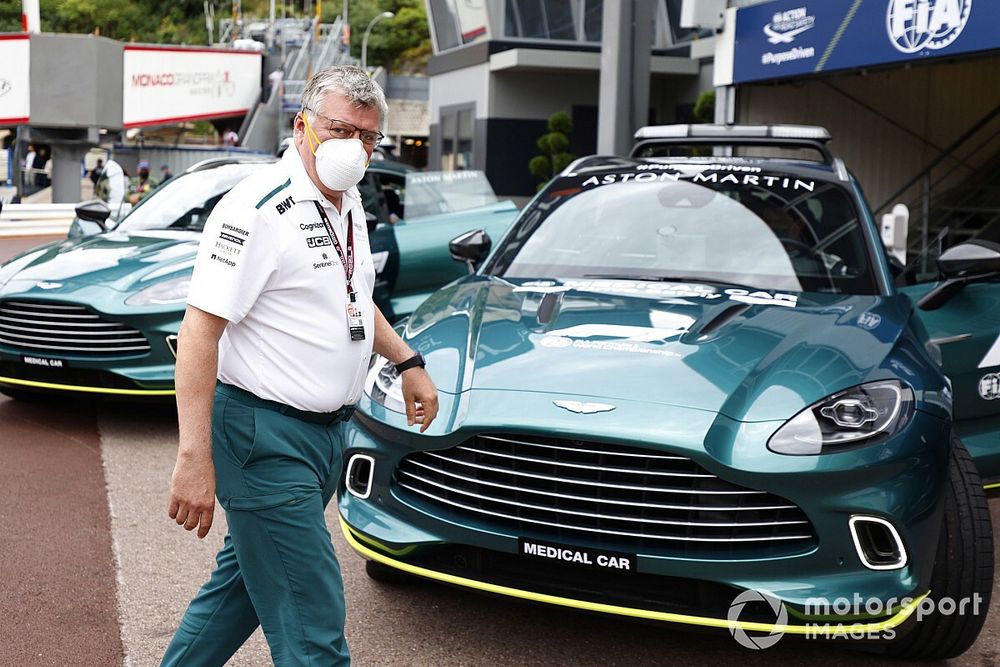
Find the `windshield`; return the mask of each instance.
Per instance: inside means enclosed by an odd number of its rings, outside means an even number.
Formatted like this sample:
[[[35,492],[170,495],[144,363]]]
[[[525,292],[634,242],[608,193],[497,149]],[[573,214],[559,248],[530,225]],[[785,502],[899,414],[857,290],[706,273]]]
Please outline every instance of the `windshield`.
[[[406,216],[408,220],[425,216],[443,214],[472,209],[496,203],[498,199],[484,173],[480,171],[425,172],[411,172],[406,174],[405,205]]]
[[[787,174],[770,174],[755,166],[639,163],[626,172],[586,174],[558,179],[524,212],[519,223],[486,270],[487,274],[522,278],[608,278],[642,280],[707,281],[770,290],[865,294],[879,293],[858,214],[847,191],[835,184]]]
[[[171,178],[142,200],[140,204],[124,218],[118,229],[132,232],[149,230],[180,229],[201,232],[212,210],[224,194],[255,169],[261,168],[266,163],[241,163],[187,173]]]

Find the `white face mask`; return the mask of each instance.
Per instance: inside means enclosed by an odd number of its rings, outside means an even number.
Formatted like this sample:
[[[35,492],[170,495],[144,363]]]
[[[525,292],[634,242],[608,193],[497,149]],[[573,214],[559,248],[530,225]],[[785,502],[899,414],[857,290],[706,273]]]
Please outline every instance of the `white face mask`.
[[[337,192],[345,191],[358,184],[363,177],[368,165],[368,156],[361,141],[357,139],[330,139],[320,144],[315,153],[317,174],[322,183],[331,190]]]
[[[310,148],[312,149],[314,137],[318,147],[313,150],[317,175],[322,183],[331,191],[340,192],[348,190],[358,184],[363,177],[369,161],[369,157],[360,139],[329,139],[320,143],[307,121],[306,132]]]

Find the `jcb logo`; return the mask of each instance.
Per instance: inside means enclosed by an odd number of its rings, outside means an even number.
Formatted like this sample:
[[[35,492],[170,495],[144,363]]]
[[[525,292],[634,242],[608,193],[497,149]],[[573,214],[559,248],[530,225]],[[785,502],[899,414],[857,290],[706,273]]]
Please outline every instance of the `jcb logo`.
[[[294,204],[293,198],[290,196],[285,199],[276,205],[276,209],[279,214],[283,214],[289,210]]]
[[[316,237],[311,237],[307,238],[307,247],[312,248],[316,248],[333,245],[329,236],[318,236]]]

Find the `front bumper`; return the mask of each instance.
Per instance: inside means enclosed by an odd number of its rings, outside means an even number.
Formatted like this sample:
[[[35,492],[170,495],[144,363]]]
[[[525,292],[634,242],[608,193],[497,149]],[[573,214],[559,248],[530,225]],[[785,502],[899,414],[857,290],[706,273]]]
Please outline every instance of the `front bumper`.
[[[441,415],[469,414],[461,431],[448,433],[446,420],[441,437],[417,437],[392,414],[377,411],[380,422],[362,414],[347,425],[345,460],[360,452],[375,459],[373,490],[366,500],[345,492],[340,497],[340,510],[349,542],[366,557],[413,574],[481,590],[579,608],[660,620],[726,627],[726,609],[736,595],[745,590],[764,592],[782,601],[792,613],[808,614],[818,600],[881,600],[888,612],[866,621],[884,630],[902,623],[913,609],[910,603],[928,590],[940,525],[940,496],[947,469],[949,424],[919,411],[907,431],[884,445],[819,457],[788,457],[769,452],[763,444],[780,423],[744,424],[699,411],[644,404],[619,404],[614,417],[588,414],[587,433],[574,433],[565,426],[577,418],[560,410],[530,418],[510,404],[510,392],[477,392],[475,413],[457,405],[463,399],[443,396]],[[395,485],[394,476],[399,460],[415,450],[447,450],[477,432],[538,433],[544,423],[549,434],[636,446],[687,456],[722,479],[789,499],[807,514],[818,538],[814,547],[804,553],[716,558],[636,552],[635,574],[598,575],[588,571],[568,575],[568,566],[540,567],[519,554],[519,538],[553,542],[553,537],[531,527],[518,531],[435,512],[408,500]],[[860,561],[849,527],[849,518],[859,515],[887,518],[898,531],[909,557],[904,566],[893,570],[871,570]],[[557,540],[568,547],[607,548],[584,537]],[[515,432],[509,424],[509,414],[517,414],[522,424]],[[555,396],[534,397],[533,405],[548,405]],[[642,430],[621,424],[644,424]]]

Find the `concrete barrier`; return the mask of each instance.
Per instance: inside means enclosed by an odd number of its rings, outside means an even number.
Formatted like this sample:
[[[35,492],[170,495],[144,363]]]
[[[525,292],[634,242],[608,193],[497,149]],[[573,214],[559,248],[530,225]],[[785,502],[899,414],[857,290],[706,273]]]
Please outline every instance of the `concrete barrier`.
[[[66,236],[75,215],[74,210],[77,204],[5,204],[0,212],[0,237],[37,236]]]

